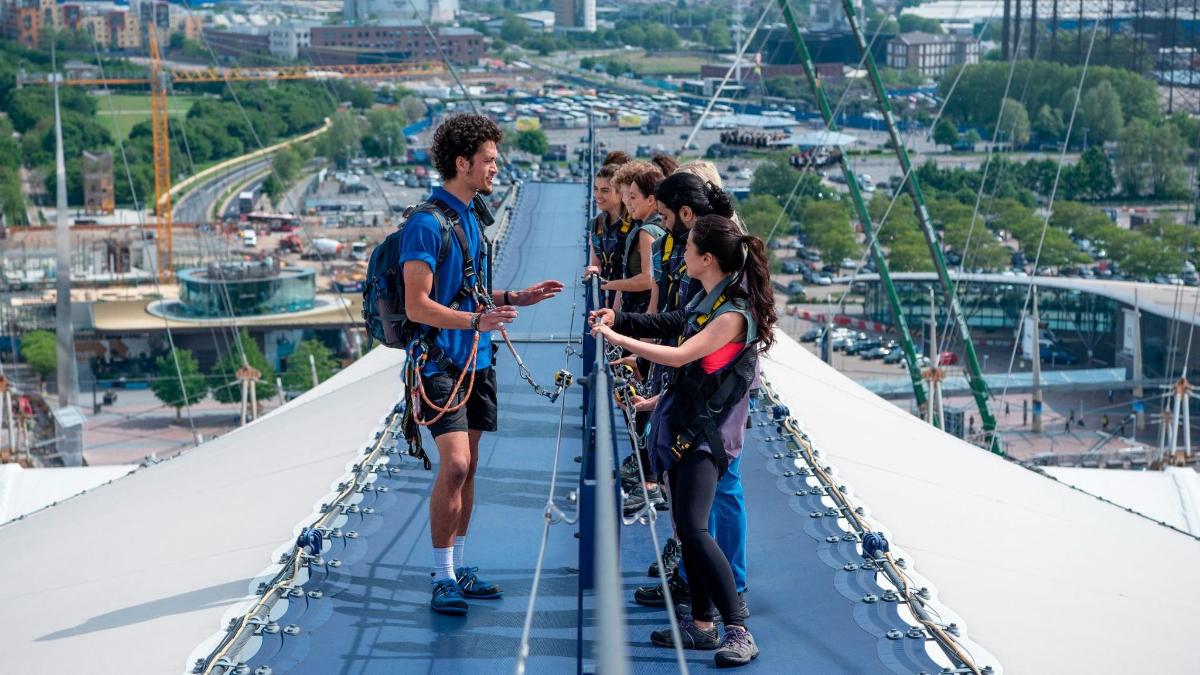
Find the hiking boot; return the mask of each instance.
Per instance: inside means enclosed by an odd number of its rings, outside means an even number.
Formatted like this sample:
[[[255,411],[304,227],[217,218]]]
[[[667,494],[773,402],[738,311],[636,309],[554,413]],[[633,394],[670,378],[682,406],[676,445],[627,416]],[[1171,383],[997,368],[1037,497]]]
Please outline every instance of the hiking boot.
[[[623,479],[629,479],[640,480],[637,462],[638,462],[636,455],[631,453],[622,462],[620,466],[620,477]]]
[[[463,615],[467,613],[468,606],[458,585],[455,581],[448,579],[433,580],[433,591],[430,606],[434,612],[450,615]]]
[[[623,509],[625,517],[629,517],[641,510],[645,506],[646,500],[646,491],[644,486],[636,486],[632,492],[627,495],[623,501]],[[649,491],[649,499],[653,506],[659,511],[668,510],[668,506],[665,499],[661,486],[656,484]]]
[[[720,668],[741,666],[747,664],[759,655],[759,651],[753,637],[746,628],[739,626],[727,626],[719,648],[714,657],[715,665]]]
[[[681,546],[678,540],[669,537],[668,540],[664,546],[661,557],[667,575],[670,575],[678,565],[681,554]],[[651,577],[660,577],[660,572],[657,560],[652,562],[648,570],[647,575]]]
[[[709,650],[717,649],[720,644],[716,627],[708,630],[698,628],[690,616],[680,616],[677,621],[682,649]],[[650,639],[653,645],[670,648],[674,647],[672,631],[669,627],[660,630],[652,631]]]
[[[479,567],[459,567],[455,571],[459,587],[463,596],[472,599],[491,599],[500,598],[503,594],[503,590],[496,584],[480,579],[476,573]]]
[[[656,584],[638,587],[634,592],[634,601],[639,605],[651,607],[666,607],[661,583]],[[677,603],[686,602],[690,604],[690,592],[688,586],[675,574],[671,574],[668,578],[668,585],[673,600]]]

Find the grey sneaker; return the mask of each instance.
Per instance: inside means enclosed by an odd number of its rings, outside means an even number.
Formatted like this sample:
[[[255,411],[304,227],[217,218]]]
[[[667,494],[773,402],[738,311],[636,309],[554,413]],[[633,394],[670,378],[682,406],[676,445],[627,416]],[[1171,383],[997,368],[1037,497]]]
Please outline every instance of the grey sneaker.
[[[715,625],[711,630],[703,630],[697,627],[691,616],[680,616],[678,620],[678,626],[683,649],[708,650],[716,649],[720,643]],[[651,632],[651,641],[653,645],[671,648],[674,644],[670,627]]]
[[[631,516],[643,508],[646,502],[646,491],[643,486],[638,485],[634,488],[623,501],[623,510],[626,517]],[[668,510],[668,506],[661,487],[657,483],[653,488],[649,490],[649,498],[654,508],[660,511]]]
[[[743,666],[759,656],[759,651],[753,637],[746,628],[738,626],[727,626],[719,648],[714,656],[715,664],[719,668]]]

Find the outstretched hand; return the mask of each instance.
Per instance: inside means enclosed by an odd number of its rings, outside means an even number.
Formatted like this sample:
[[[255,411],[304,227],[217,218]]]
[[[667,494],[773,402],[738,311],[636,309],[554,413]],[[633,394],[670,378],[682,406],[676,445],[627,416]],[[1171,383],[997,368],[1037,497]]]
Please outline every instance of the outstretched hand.
[[[554,297],[564,289],[564,284],[556,280],[544,280],[514,293],[510,293],[510,299],[515,306],[529,306]]]

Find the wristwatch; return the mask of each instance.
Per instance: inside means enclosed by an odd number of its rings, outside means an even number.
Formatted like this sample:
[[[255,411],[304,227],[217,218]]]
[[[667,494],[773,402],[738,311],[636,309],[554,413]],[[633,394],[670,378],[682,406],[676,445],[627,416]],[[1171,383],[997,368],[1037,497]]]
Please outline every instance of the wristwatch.
[[[503,295],[503,305],[511,305],[510,296],[510,291],[506,290]]]

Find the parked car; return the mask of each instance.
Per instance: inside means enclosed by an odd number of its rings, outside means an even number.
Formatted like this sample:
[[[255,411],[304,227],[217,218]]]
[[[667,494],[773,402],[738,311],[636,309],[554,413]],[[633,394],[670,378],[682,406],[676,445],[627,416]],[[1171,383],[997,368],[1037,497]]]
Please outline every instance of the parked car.
[[[844,349],[847,354],[861,354],[865,352],[881,346],[882,342],[879,338],[870,337],[858,340]]]
[[[1073,365],[1078,362],[1078,358],[1064,348],[1057,345],[1044,343],[1040,345],[1040,358],[1043,363],[1050,363],[1056,365]]]
[[[802,282],[798,281],[791,281],[787,286],[787,291],[789,295],[797,295],[805,293],[805,288]]]
[[[820,274],[813,274],[812,277],[811,282],[819,286],[828,286],[832,285],[832,278],[827,274],[822,273]]]
[[[940,366],[946,366],[957,365],[959,361],[959,356],[953,352],[943,352],[939,354],[938,361]]]
[[[894,350],[884,345],[879,346],[860,353],[860,358],[867,360],[871,360],[882,359],[890,354]]]
[[[897,347],[884,356],[882,360],[884,364],[896,364],[904,362],[904,356],[903,349]],[[916,352],[919,359],[921,356],[920,352]]]
[[[789,260],[781,263],[781,271],[785,274],[797,274],[801,273],[802,267],[801,263],[798,261],[793,261]]]
[[[803,333],[800,337],[800,342],[814,342],[820,339],[824,334],[824,327],[816,326]]]

